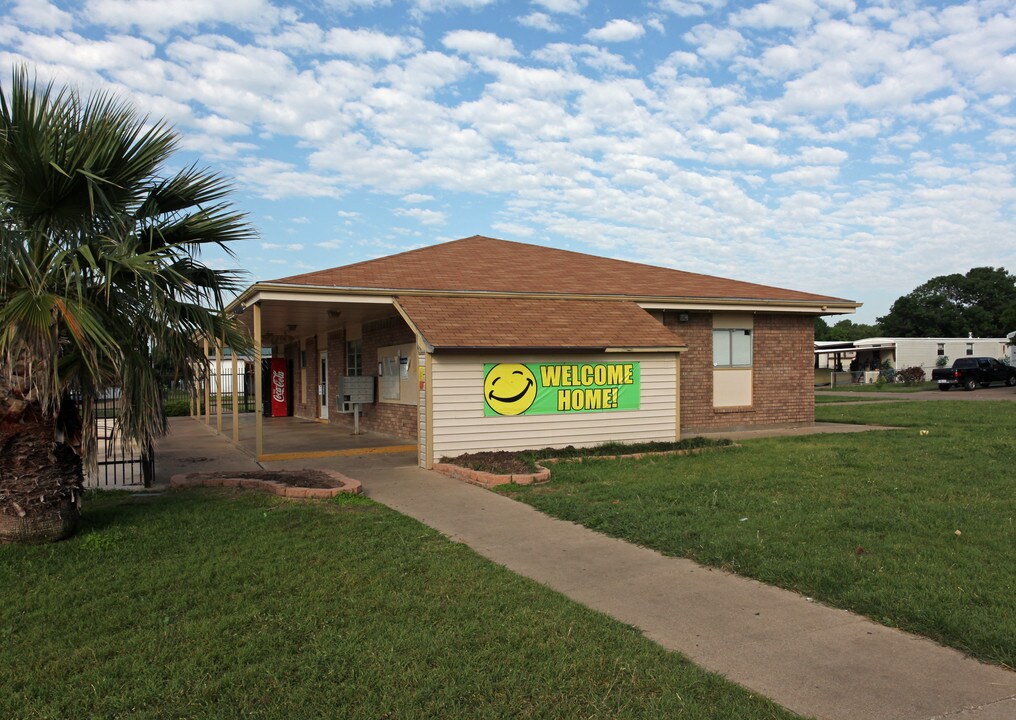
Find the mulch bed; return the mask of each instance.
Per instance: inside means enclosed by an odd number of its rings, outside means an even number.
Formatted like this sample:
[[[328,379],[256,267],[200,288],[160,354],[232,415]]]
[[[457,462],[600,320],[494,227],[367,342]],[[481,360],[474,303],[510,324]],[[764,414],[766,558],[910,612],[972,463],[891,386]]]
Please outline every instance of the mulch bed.
[[[492,451],[463,454],[452,458],[444,457],[439,462],[485,473],[509,475],[538,472],[537,461],[554,461],[579,460],[585,458],[605,458],[628,457],[646,454],[664,454],[675,453],[686,454],[690,451],[732,446],[731,440],[696,437],[674,442],[608,443],[592,447],[577,448],[573,446],[515,451]]]
[[[170,479],[170,488],[216,487],[235,488],[265,492],[288,498],[325,499],[332,498],[343,493],[358,494],[362,492],[362,483],[333,470],[302,469],[294,471],[229,471],[199,472],[175,475]]]
[[[461,455],[454,458],[442,458],[441,462],[460,466],[479,471],[502,474],[515,474],[534,473],[538,469],[531,456],[521,456],[519,452],[505,451],[488,451]]]

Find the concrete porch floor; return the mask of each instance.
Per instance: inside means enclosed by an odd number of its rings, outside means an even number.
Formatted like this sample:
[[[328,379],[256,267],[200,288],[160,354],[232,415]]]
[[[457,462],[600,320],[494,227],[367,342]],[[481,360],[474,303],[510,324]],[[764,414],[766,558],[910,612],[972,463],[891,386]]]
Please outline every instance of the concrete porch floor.
[[[404,438],[362,430],[358,436],[353,434],[352,425],[329,423],[298,417],[264,417],[264,440],[262,460],[284,460],[308,457],[333,457],[347,455],[400,452],[416,452],[415,438]],[[255,416],[252,412],[239,415],[239,447],[253,457],[255,453]],[[223,414],[222,433],[225,438],[232,440],[232,415]],[[213,432],[218,425],[214,413],[208,426]],[[198,421],[204,424],[203,415]]]

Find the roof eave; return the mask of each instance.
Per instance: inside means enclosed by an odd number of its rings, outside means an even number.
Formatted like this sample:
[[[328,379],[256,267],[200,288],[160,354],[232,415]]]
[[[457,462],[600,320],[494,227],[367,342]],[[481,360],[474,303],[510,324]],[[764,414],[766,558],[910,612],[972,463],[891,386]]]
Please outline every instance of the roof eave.
[[[823,297],[812,299],[737,298],[725,297],[679,296],[656,296],[617,294],[582,294],[543,292],[518,292],[514,293],[474,290],[434,290],[403,288],[385,288],[321,285],[302,285],[262,282],[251,285],[228,306],[227,311],[239,304],[245,304],[249,298],[262,291],[277,291],[298,294],[314,293],[340,296],[353,294],[363,296],[412,296],[512,298],[595,300],[635,302],[647,310],[690,309],[708,309],[712,306],[729,307],[760,307],[765,309],[835,315],[853,312],[863,304],[841,298]]]

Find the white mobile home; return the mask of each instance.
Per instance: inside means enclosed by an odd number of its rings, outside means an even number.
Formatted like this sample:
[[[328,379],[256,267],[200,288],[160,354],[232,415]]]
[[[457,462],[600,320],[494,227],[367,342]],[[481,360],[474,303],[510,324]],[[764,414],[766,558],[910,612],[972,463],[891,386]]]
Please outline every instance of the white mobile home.
[[[816,385],[830,384],[834,372],[852,373],[849,378],[837,376],[834,383],[853,382],[873,382],[878,376],[880,367],[887,361],[896,370],[913,367],[920,367],[930,376],[931,370],[941,362],[950,366],[955,359],[968,356],[1000,358],[1007,357],[1012,359],[1013,347],[1007,338],[896,338],[878,337],[852,341],[815,341],[815,361]]]

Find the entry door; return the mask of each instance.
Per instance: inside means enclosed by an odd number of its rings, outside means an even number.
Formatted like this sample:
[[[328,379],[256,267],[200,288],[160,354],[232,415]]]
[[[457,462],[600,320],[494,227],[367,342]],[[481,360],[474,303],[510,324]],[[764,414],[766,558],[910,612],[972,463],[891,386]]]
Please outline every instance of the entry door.
[[[326,351],[319,352],[319,369],[320,373],[319,378],[320,419],[328,419],[329,404],[328,400],[329,396],[328,385],[328,360]]]

